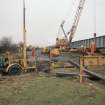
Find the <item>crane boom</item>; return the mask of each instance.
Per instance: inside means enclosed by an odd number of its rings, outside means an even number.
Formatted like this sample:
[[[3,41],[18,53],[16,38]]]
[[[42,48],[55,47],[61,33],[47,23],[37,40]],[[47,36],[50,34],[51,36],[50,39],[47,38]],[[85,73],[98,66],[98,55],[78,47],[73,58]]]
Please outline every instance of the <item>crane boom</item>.
[[[62,21],[61,25],[60,26],[63,32],[63,34],[64,34],[66,39],[68,39],[67,35],[63,27],[63,26],[65,22],[66,21]]]
[[[68,43],[69,41],[68,45],[69,43],[69,47],[71,43],[75,33],[77,29],[78,24],[80,19],[81,14],[84,6],[85,0],[80,0],[77,10],[75,15],[73,24],[69,32],[68,33],[69,39]]]

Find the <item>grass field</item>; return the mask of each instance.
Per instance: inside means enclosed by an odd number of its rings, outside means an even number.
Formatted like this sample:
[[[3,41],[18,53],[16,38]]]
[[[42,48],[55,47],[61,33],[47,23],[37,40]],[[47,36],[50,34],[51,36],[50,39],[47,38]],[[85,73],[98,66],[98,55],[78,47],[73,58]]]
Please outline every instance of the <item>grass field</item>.
[[[89,83],[84,84],[80,84],[79,81],[79,79],[72,79],[62,78],[50,77],[40,76],[36,76],[32,74],[28,74],[24,75],[15,77],[9,77],[8,79],[2,80],[0,82],[0,105],[105,105],[105,86],[97,83],[92,83],[94,84],[96,88],[94,89],[87,84]]]

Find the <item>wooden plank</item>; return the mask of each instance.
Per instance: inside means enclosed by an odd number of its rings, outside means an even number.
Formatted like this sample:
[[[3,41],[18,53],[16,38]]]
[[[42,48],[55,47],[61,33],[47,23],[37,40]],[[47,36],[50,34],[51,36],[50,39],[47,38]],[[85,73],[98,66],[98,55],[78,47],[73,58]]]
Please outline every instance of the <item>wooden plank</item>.
[[[61,77],[74,77],[80,75],[77,73],[70,73],[60,72],[56,72],[56,76]]]
[[[88,75],[90,76],[88,77],[95,79],[103,81],[105,84],[105,78],[91,71],[90,71],[84,67],[84,72]],[[80,65],[77,63],[70,60],[69,62],[73,64],[77,67],[80,68]]]
[[[105,56],[101,56],[97,55],[99,56],[84,56],[80,57],[80,65],[83,61],[85,65],[88,66],[101,66],[105,65]]]

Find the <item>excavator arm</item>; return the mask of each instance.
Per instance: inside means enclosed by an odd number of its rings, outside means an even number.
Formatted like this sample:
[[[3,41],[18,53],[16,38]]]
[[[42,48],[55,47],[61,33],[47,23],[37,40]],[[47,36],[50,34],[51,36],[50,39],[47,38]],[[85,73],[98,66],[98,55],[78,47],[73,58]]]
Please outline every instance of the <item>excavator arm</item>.
[[[65,22],[64,20],[63,20],[60,26],[64,35],[65,35],[65,38],[68,39],[67,35],[63,27]]]

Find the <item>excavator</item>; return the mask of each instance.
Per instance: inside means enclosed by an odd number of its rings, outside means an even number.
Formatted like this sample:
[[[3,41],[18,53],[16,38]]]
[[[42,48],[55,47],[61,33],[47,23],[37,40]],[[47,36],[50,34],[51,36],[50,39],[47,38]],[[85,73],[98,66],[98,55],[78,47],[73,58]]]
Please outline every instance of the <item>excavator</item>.
[[[79,3],[78,7],[77,8],[76,15],[75,13],[73,24],[70,30],[66,35],[66,33],[63,27],[65,22],[64,20],[60,26],[62,30],[65,37],[62,39],[57,38],[56,42],[56,46],[60,46],[59,47],[62,51],[62,48],[64,52],[65,51],[68,49],[70,50],[71,43],[75,33],[77,29],[81,14],[82,14],[83,9],[85,2],[85,0],[80,0]]]

